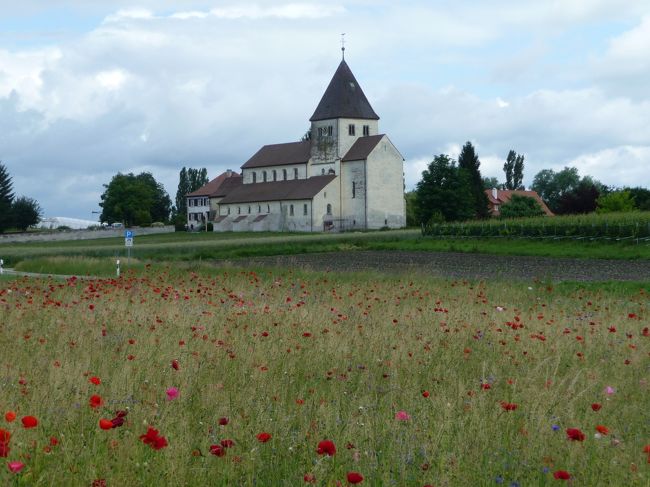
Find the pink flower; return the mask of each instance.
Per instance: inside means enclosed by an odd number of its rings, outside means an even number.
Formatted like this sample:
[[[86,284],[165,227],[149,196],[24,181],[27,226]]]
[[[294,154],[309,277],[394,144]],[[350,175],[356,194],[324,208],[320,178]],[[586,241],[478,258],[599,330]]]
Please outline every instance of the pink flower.
[[[13,462],[8,462],[8,466],[9,470],[13,473],[18,473],[23,469],[25,465],[21,462],[15,461]]]
[[[167,399],[171,401],[172,400],[176,399],[178,397],[179,393],[178,389],[175,387],[171,387],[166,390]]]
[[[606,394],[611,395],[615,393],[615,389],[613,387],[609,386],[608,385],[605,389]]]
[[[398,411],[395,415],[395,419],[399,421],[407,421],[411,419],[410,415],[406,412],[402,410],[403,411]]]

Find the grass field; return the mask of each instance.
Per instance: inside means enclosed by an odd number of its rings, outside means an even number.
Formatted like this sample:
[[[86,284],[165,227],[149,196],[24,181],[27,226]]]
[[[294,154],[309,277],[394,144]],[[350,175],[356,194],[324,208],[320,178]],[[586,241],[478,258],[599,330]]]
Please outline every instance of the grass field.
[[[362,477],[361,485],[387,486],[464,485],[559,485],[567,475],[572,485],[649,485],[650,415],[650,345],[648,295],[643,289],[613,284],[605,288],[594,285],[452,281],[373,274],[325,274],[290,271],[178,270],[173,264],[156,271],[142,263],[137,275],[95,281],[22,279],[0,281],[1,410],[16,420],[0,419],[0,456],[9,463],[0,470],[1,485],[351,485]]]
[[[546,241],[515,239],[442,239],[422,236],[419,230],[398,230],[398,231],[351,233],[322,235],[260,234],[177,233],[136,237],[133,252],[134,257],[141,261],[163,262],[174,261],[196,262],[205,260],[230,259],[272,255],[289,255],[303,253],[366,250],[437,251],[447,251],[512,255],[614,259],[650,259],[650,243],[586,241]],[[78,256],[117,259],[127,257],[122,238],[81,241],[0,244],[0,257],[5,260],[6,264],[23,270],[52,272],[38,263],[30,262],[37,258],[68,256]],[[74,269],[66,274],[84,274]]]

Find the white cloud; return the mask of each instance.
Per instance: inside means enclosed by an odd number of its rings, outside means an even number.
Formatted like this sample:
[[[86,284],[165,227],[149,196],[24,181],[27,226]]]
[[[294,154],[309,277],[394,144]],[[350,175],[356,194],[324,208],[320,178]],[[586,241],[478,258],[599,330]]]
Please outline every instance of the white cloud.
[[[127,20],[149,20],[154,18],[153,12],[147,9],[141,8],[130,8],[126,9],[122,9],[113,14],[108,15],[104,20],[105,23],[117,22],[121,22]]]
[[[114,70],[103,71],[97,74],[95,77],[97,81],[101,86],[110,91],[114,91],[120,89],[123,85],[127,79],[127,74],[123,70],[119,69],[112,69]]]
[[[568,166],[578,167],[580,173],[591,175],[602,182],[611,184],[613,174],[617,175],[615,182],[615,186],[626,186],[635,187],[645,182],[647,188],[648,176],[647,172],[650,165],[650,145],[644,146],[624,146],[609,148],[592,153],[583,154],[568,162]]]

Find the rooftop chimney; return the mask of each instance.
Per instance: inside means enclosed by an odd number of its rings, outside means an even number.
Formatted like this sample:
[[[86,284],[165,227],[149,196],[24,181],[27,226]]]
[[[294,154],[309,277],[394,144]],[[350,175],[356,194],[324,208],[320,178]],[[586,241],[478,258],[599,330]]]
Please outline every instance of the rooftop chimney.
[[[228,178],[232,177],[232,171],[231,169],[227,169],[226,173],[226,177]]]
[[[497,200],[498,198],[498,190],[495,188],[493,188],[492,191],[492,195],[493,199]]]

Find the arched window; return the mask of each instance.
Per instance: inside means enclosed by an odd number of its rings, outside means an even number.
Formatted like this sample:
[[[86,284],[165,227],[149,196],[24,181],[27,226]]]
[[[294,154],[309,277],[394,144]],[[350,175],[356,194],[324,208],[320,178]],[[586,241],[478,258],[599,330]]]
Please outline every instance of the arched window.
[[[238,209],[237,213],[240,214],[241,214],[241,209],[238,205],[237,211]]]
[[[256,172],[253,171],[252,174],[252,182],[255,183],[256,183],[257,178],[256,177]]]
[[[290,216],[294,216],[294,206],[292,203],[290,206]]]
[[[270,204],[267,204],[267,213],[270,213]]]
[[[294,179],[298,179],[298,168],[294,168]]]
[[[352,182],[352,198],[355,198],[356,196],[356,183],[354,182]]]
[[[263,171],[263,182],[267,182],[267,172],[265,171]]]
[[[286,182],[287,178],[287,170],[285,169],[283,169],[283,180],[285,180]]]
[[[303,206],[303,215],[308,215],[308,204],[305,203]]]
[[[227,209],[227,213],[229,216],[231,212],[231,208],[229,206]]]
[[[249,204],[248,209],[248,214],[252,213],[251,212],[251,207]]]
[[[325,170],[323,167],[321,170],[321,175],[325,175]]]
[[[335,169],[331,168],[328,170],[328,174],[331,175],[335,175],[336,173],[335,174]]]
[[[273,177],[273,181],[277,181],[277,174],[276,170],[274,170],[272,171]]]
[[[258,213],[261,213],[261,205],[258,205]]]
[[[331,204],[327,204],[326,211],[327,211],[327,215],[331,215],[332,213],[332,208]]]

